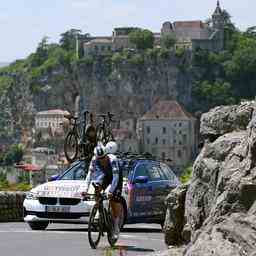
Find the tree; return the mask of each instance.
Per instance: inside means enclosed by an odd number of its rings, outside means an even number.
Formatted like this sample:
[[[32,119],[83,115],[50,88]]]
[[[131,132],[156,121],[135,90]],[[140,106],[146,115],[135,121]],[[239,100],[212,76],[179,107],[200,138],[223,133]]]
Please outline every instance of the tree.
[[[31,63],[32,65],[30,66],[35,67],[40,66],[46,60],[48,56],[48,48],[49,44],[48,43],[49,37],[45,36],[44,36],[41,41],[38,45],[38,46],[35,53],[33,54],[32,54],[31,58],[32,58]]]
[[[5,155],[4,160],[4,161],[6,165],[11,165],[15,163],[19,163],[22,159],[24,151],[23,146],[19,144],[20,145],[15,144],[11,146]]]
[[[61,38],[59,42],[61,47],[67,51],[75,51],[76,49],[77,39],[78,41],[78,51],[79,56],[83,56],[83,50],[82,43],[88,39],[90,35],[89,33],[81,34],[81,30],[75,29],[71,29],[61,34]]]
[[[130,33],[129,34],[129,38],[130,42],[134,44],[138,50],[143,50],[153,48],[154,42],[154,36],[152,32],[146,29],[142,30],[143,29],[137,29]]]
[[[173,48],[177,40],[174,35],[170,34],[166,34],[162,36],[161,39],[161,45],[168,49],[172,48],[172,46]]]

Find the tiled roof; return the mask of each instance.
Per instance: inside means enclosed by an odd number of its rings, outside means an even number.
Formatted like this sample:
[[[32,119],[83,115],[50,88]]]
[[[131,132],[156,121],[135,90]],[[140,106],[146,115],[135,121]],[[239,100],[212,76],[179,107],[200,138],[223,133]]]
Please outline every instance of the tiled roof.
[[[62,110],[58,109],[52,109],[54,110],[41,111],[36,114],[39,115],[66,115],[70,113],[67,111]]]
[[[169,119],[193,119],[193,115],[188,112],[176,101],[159,101],[153,106],[151,110],[146,113],[141,119],[142,120]]]

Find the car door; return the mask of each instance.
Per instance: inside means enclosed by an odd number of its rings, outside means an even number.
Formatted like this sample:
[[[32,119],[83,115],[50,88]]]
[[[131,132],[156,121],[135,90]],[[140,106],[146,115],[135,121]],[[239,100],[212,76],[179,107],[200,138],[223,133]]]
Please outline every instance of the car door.
[[[179,185],[180,185],[180,182],[176,175],[174,173],[169,166],[163,163],[160,164],[161,169],[165,176],[167,180],[166,184],[168,185],[167,195],[170,191],[171,190],[175,188]]]
[[[143,218],[152,216],[152,183],[149,177],[149,165],[146,161],[144,162],[139,162],[133,169],[131,175],[130,187],[128,205],[128,211],[129,217],[135,217],[139,218],[143,217]],[[138,177],[147,177],[147,182],[143,183],[139,182],[135,182]]]
[[[166,192],[168,188],[168,181],[161,169],[160,166],[159,162],[154,162],[152,161],[149,165],[149,169],[148,169],[151,182],[152,190],[152,206],[154,210],[153,211],[153,216],[158,217],[156,216],[161,216],[164,214],[165,210],[165,204]]]

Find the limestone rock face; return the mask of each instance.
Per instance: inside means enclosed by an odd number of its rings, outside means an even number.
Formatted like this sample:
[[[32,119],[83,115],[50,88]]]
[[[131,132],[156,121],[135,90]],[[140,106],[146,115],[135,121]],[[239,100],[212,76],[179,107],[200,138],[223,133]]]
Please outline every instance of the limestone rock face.
[[[219,137],[220,136],[233,131],[245,130],[252,117],[252,114],[255,104],[254,102],[245,102],[240,105],[227,106],[223,106],[217,107],[202,115],[201,119],[201,123],[200,132],[203,137],[207,138],[211,141]]]
[[[187,185],[183,185],[173,190],[168,196],[166,200],[167,210],[165,223],[164,228],[165,239],[165,243],[169,245],[175,245],[179,244],[183,241],[182,234],[183,229],[185,224],[184,214],[185,208],[184,209],[185,202],[185,198],[188,187],[188,183]]]
[[[254,102],[246,102],[238,106],[222,107],[215,108],[208,113],[202,116],[201,130],[207,140],[200,154],[196,160],[193,167],[193,175],[187,190],[185,197],[184,205],[175,203],[169,203],[166,219],[166,227],[172,227],[181,219],[186,220],[183,224],[183,230],[177,233],[177,229],[166,229],[166,235],[165,239],[168,244],[178,244],[180,237],[187,238],[191,233],[191,241],[185,251],[179,255],[194,256],[219,255],[223,256],[236,255],[254,255],[256,251],[256,132],[256,115]],[[184,215],[176,217],[177,208],[185,208]],[[174,197],[174,192],[171,192],[166,202]],[[182,190],[182,187],[175,190],[178,191]],[[175,197],[178,198],[182,193]],[[176,240],[172,237],[176,236]]]

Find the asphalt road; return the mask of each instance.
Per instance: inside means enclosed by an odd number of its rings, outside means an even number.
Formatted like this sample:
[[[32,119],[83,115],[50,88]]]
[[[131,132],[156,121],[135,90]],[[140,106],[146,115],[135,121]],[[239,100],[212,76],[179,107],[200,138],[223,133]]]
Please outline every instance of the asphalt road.
[[[74,224],[50,224],[46,231],[33,231],[28,227],[26,223],[0,223],[0,255],[3,256],[71,256],[122,256],[147,255],[159,251],[165,250],[166,247],[163,241],[163,235],[161,232],[160,225],[145,224],[135,225],[127,225],[122,233],[118,242],[114,249],[110,248],[105,237],[101,240],[98,250],[92,250],[88,242],[87,233],[87,225]]]

